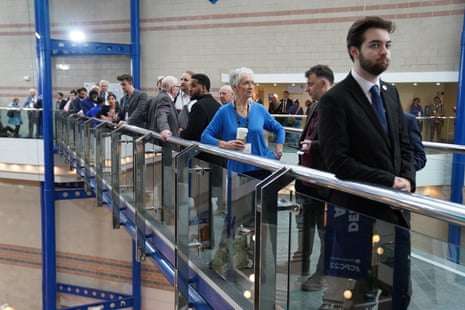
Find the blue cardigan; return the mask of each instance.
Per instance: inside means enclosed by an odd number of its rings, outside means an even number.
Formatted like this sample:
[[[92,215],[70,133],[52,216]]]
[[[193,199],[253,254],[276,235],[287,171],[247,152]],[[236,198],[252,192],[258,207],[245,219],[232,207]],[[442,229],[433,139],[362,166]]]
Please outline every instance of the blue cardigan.
[[[202,143],[213,145],[217,145],[219,140],[228,141],[236,139],[236,133],[238,126],[238,119],[241,127],[248,127],[247,142],[251,144],[252,148],[252,154],[268,158],[276,159],[272,151],[267,148],[264,135],[263,130],[269,131],[275,133],[275,142],[284,144],[285,136],[285,131],[281,124],[274,119],[264,107],[263,105],[251,102],[249,113],[247,118],[242,117],[237,114],[232,103],[224,105],[218,110],[212,120],[203,132],[201,138]],[[228,161],[228,167],[234,171],[239,173],[248,171],[259,170],[259,168],[234,161]]]

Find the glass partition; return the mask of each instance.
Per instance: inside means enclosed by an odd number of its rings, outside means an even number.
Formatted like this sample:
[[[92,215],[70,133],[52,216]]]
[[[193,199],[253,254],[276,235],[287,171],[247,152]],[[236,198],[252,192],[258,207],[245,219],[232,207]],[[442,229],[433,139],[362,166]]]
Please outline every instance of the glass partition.
[[[410,309],[439,308],[458,309],[463,302],[461,296],[451,297],[452,291],[441,284],[461,291],[465,274],[462,265],[448,261],[451,250],[462,254],[461,247],[447,244],[445,232],[449,223],[426,216],[407,212],[349,194],[344,206],[327,203],[328,191],[297,179],[292,165],[268,172],[238,174],[227,169],[228,151],[221,155],[202,152],[197,144],[161,143],[155,133],[123,127],[119,129],[72,116],[58,116],[56,129],[59,151],[82,165],[86,181],[102,191],[98,202],[111,204],[115,228],[133,223],[140,259],[157,254],[162,256],[175,271],[176,302],[179,307],[190,302],[189,295],[194,288],[212,308],[269,309],[284,309],[389,308],[398,309],[397,303],[406,301],[407,292],[412,288]],[[428,161],[426,167],[418,173],[417,191],[447,200],[450,189],[450,175],[438,176],[439,172],[451,171],[452,155],[427,149]],[[375,211],[377,219],[354,211],[363,209]],[[411,281],[406,277],[411,264]],[[458,156],[455,165],[464,165]],[[434,194],[433,190],[441,191],[441,195]],[[290,156],[297,157],[294,149]],[[410,222],[411,230],[405,229]]]
[[[455,264],[448,259],[451,245],[432,234],[431,235],[367,216],[342,207],[325,203],[320,197],[297,194],[293,198],[294,203],[302,207],[298,214],[278,212],[278,229],[276,261],[276,286],[275,307],[282,309],[401,309],[410,300],[408,309],[461,309],[465,300],[460,294],[455,293],[464,290],[465,270],[463,264]],[[411,227],[423,227],[431,218],[412,213]],[[447,227],[448,223],[435,219],[437,227]],[[391,208],[372,202],[374,208]],[[408,220],[408,212],[401,213]],[[409,244],[412,250],[409,255]],[[325,210],[321,214],[318,210]]]
[[[22,108],[14,108],[0,107],[0,137],[25,138],[42,138],[42,132],[41,123],[42,119],[42,109]]]
[[[422,133],[423,141],[449,143],[453,143],[454,139],[455,123],[455,117],[417,117],[418,122],[421,133]]]

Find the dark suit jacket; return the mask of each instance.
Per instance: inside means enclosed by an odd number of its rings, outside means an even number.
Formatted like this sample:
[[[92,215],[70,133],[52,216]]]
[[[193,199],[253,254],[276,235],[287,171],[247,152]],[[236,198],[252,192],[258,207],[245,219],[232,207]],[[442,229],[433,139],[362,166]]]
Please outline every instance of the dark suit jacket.
[[[313,138],[309,154],[299,156],[299,165],[302,165],[301,156],[310,156],[311,160],[311,164],[310,168],[321,170],[327,170],[322,157],[320,150],[320,143],[318,139],[318,126],[311,134]],[[299,180],[296,180],[295,186],[297,191],[307,194],[315,196],[322,199],[327,199],[329,195],[329,191],[325,188],[312,186],[313,192],[308,190],[309,185]],[[315,116],[319,117],[315,112],[319,106],[319,102],[314,102],[309,108],[307,120],[301,135],[299,139],[299,143],[305,140],[307,131],[311,121]]]
[[[181,131],[180,136],[184,139],[192,140],[196,141],[200,141],[202,133],[211,121],[213,117],[217,111],[221,106],[213,97],[211,94],[207,94],[202,97],[195,103],[193,105],[188,115],[187,127]],[[196,158],[213,164],[217,166],[221,166],[226,167],[226,161],[223,159],[214,155],[206,153],[201,153],[197,155],[196,154]]]
[[[413,149],[414,163],[415,170],[417,171],[421,169],[425,166],[426,162],[426,157],[424,149],[422,142],[422,138],[418,123],[416,117],[410,113],[404,112],[404,118],[407,132],[412,149]]]
[[[201,135],[203,131],[208,125],[212,119],[216,112],[221,106],[212,96],[211,94],[206,94],[197,101],[192,107],[190,112],[188,116],[188,120],[187,127],[183,130],[181,132],[180,136],[184,139],[192,140],[196,141],[200,141]]]
[[[310,155],[312,159],[312,164],[310,168],[321,170],[326,170],[321,154],[320,149],[320,143],[318,139],[318,128],[315,128],[317,132],[313,133],[313,137],[312,144],[310,150]],[[308,114],[307,120],[301,135],[299,139],[299,145],[306,137],[306,133],[310,124],[310,121],[314,115],[314,113],[319,104],[320,103],[316,102],[311,105]],[[301,164],[300,157],[299,158],[299,164]]]
[[[276,113],[288,114],[289,109],[293,104],[293,100],[289,98],[286,99],[288,100],[282,99],[280,100],[280,104],[276,111]],[[284,112],[283,109],[283,105],[284,107]]]
[[[179,129],[179,125],[177,117],[177,112],[174,106],[172,99],[166,91],[160,91],[152,100],[150,104],[148,120],[148,128],[153,131],[160,132],[167,129],[171,131],[174,136],[178,136]]]
[[[385,106],[388,129],[387,135],[384,131],[371,104],[356,80],[349,74],[346,78],[327,92],[320,100],[319,135],[321,152],[328,170],[341,179],[377,184],[391,188],[394,182],[394,176],[404,177],[411,181],[412,191],[415,187],[415,171],[413,167],[412,153],[409,141],[405,131],[403,112],[397,90],[389,84],[381,82],[381,94]],[[399,210],[394,210],[385,205],[379,204],[340,192],[332,192],[331,202],[375,217],[401,225],[408,226],[405,219]]]
[[[129,97],[126,95],[121,98],[119,115],[119,119],[127,121],[128,124],[144,128],[146,127],[147,117],[145,112],[145,108],[147,103],[147,97],[146,93],[139,90],[135,89],[132,95]],[[128,115],[127,120],[125,117],[126,111]]]

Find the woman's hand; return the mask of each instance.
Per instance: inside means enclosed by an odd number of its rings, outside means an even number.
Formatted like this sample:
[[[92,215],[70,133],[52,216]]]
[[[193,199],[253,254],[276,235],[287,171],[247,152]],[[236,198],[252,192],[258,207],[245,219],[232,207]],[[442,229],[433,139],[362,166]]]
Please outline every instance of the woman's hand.
[[[275,157],[279,160],[280,160],[283,154],[283,144],[278,143],[277,145],[276,143],[276,149],[273,153]]]
[[[283,154],[282,151],[274,151],[273,153],[276,158],[276,159],[280,160]]]
[[[244,141],[235,139],[236,140],[224,141],[219,141],[218,146],[229,149],[236,150],[243,150],[245,147]]]

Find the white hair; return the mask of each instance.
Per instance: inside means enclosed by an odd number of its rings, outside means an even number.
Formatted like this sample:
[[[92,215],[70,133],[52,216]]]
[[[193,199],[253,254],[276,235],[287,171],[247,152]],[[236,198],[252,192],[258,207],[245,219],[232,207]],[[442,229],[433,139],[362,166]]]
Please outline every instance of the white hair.
[[[232,70],[229,77],[229,82],[232,88],[236,87],[244,76],[253,76],[254,73],[253,72],[250,68],[245,67],[241,67]]]

